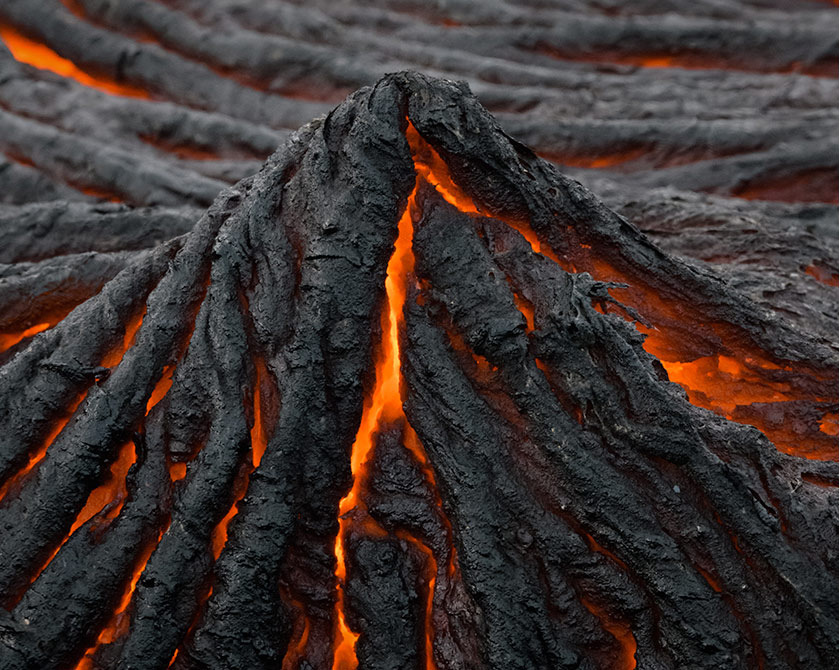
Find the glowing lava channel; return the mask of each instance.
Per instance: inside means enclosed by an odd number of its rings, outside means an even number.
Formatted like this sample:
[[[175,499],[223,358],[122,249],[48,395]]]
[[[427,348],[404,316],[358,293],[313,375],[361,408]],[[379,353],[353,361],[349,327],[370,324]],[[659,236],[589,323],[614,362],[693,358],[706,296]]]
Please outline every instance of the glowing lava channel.
[[[405,417],[402,405],[399,336],[399,327],[403,320],[403,309],[406,297],[406,276],[414,271],[414,258],[412,249],[413,227],[411,212],[417,192],[416,184],[398,223],[398,235],[393,253],[387,266],[386,287],[387,306],[382,315],[383,338],[375,373],[375,384],[370,397],[366,403],[351,455],[352,489],[339,503],[339,529],[335,545],[335,553],[337,561],[338,595],[336,607],[337,621],[334,644],[333,670],[355,670],[359,664],[354,650],[359,635],[350,629],[345,619],[344,584],[347,575],[345,545],[345,538],[352,525],[359,524],[367,533],[385,535],[384,530],[367,514],[362,495],[365,479],[365,465],[370,455],[378,427],[395,422],[405,422],[407,442],[414,442],[410,438],[411,430]],[[435,668],[431,653],[430,611],[426,614],[426,668]],[[429,583],[429,610],[431,606],[434,578]],[[420,441],[407,445],[414,453]],[[425,464],[424,453],[420,463]]]
[[[50,71],[63,77],[72,79],[83,85],[114,95],[118,95],[146,99],[150,97],[148,93],[140,88],[101,77],[92,76],[75,65],[72,61],[62,57],[47,46],[29,38],[8,25],[0,25],[0,38],[17,61],[42,69]]]

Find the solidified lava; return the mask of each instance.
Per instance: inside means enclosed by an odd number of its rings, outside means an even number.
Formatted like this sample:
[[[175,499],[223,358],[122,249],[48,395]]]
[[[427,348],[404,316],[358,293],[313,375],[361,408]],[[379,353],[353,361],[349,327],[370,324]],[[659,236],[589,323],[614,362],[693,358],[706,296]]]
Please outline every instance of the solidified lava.
[[[48,323],[22,328],[0,372],[0,667],[22,669],[373,668],[817,668],[837,663],[837,362],[831,341],[753,299],[728,277],[666,253],[580,185],[506,135],[464,85],[404,72],[386,77],[293,134],[256,174],[223,191],[188,233],[158,244],[142,236],[117,258],[105,237],[89,260],[24,245],[10,253],[37,266],[41,257],[88,278]],[[117,232],[136,215],[109,204],[91,215]],[[42,207],[19,226],[55,225],[76,215]],[[159,211],[166,226],[191,226],[190,213]]]

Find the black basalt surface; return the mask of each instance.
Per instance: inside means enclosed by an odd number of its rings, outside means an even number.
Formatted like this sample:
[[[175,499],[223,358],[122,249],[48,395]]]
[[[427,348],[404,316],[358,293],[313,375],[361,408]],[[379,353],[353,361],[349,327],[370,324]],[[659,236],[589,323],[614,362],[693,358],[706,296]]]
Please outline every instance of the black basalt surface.
[[[117,186],[139,203],[168,205],[139,211],[79,202],[64,210],[48,204],[5,206],[0,214],[20,230],[55,230],[55,243],[18,243],[4,252],[1,281],[15,288],[1,314],[25,330],[34,323],[18,305],[49,298],[52,267],[78,278],[56,326],[21,341],[0,366],[0,584],[0,667],[8,670],[213,668],[316,670],[332,668],[341,606],[360,670],[434,668],[439,670],[827,668],[837,664],[837,468],[823,435],[818,451],[783,453],[762,431],[699,407],[646,348],[644,332],[663,331],[684,355],[766,361],[764,383],[788,388],[799,420],[837,410],[837,357],[831,315],[810,329],[808,309],[788,310],[811,280],[792,280],[783,297],[758,296],[761,279],[748,262],[717,265],[703,241],[729,204],[713,210],[704,196],[682,208],[668,197],[624,206],[625,215],[649,224],[651,237],[504,131],[464,84],[406,72],[386,76],[289,136],[258,172],[215,195],[212,177],[179,182],[185,198],[170,196],[162,168],[149,181],[129,171]],[[413,270],[396,278],[407,291],[398,331],[404,417],[379,423],[365,468],[362,501],[347,517],[343,582],[336,578],[340,501],[352,487],[351,454],[382,355],[386,270],[406,207],[411,218]],[[797,255],[791,266],[818,260],[825,212],[766,207],[752,214],[766,243],[754,252],[773,282],[784,280],[785,244]],[[125,444],[136,454],[119,506],[106,505],[70,534],[92,491],[103,482]],[[814,223],[804,243],[778,234],[781,219],[797,216]],[[240,110],[243,123],[254,121],[268,92],[255,93]],[[105,22],[122,20],[117,9],[86,0],[81,5]],[[0,8],[0,16],[29,22],[23,1]],[[37,30],[83,29],[59,16]],[[821,306],[836,309],[836,294],[819,286]],[[828,47],[817,42],[804,57],[817,64]],[[268,138],[248,125],[252,149]],[[434,183],[443,169],[453,178],[451,188]],[[120,11],[140,13],[149,3],[131,2]],[[150,59],[132,77],[163,65]],[[452,188],[472,206],[453,206]],[[138,331],[126,341],[131,322],[143,317]],[[191,206],[214,200],[202,216]],[[120,48],[108,42],[98,59]],[[210,125],[213,109],[196,115]],[[104,369],[106,354],[123,351]]]

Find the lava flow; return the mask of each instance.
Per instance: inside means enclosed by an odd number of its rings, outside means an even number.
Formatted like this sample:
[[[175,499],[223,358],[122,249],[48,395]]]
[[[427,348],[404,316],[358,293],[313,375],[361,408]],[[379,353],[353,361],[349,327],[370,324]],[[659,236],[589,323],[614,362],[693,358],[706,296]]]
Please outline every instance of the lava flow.
[[[785,373],[796,373],[794,369],[783,370],[768,360],[763,351],[751,349],[739,341],[737,335],[701,322],[690,306],[668,299],[633,276],[624,273],[591,251],[591,245],[580,243],[581,253],[573,259],[560,259],[547,244],[542,243],[527,222],[495,215],[516,230],[530,243],[532,250],[552,260],[568,272],[587,271],[597,280],[625,284],[625,288],[613,287],[609,291],[621,303],[630,306],[654,324],[652,329],[634,319],[636,328],[646,336],[643,346],[647,352],[659,359],[672,382],[679,384],[687,391],[690,402],[737,422],[752,425],[762,431],[780,451],[809,458],[837,459],[836,444],[814,419],[800,419],[804,427],[795,433],[767,419],[764,414],[776,414],[790,401],[824,402],[828,399],[801,390],[785,377]],[[443,159],[409,125],[408,134],[418,171],[449,203],[465,213],[484,214],[476,204],[453,180]],[[670,333],[670,327],[678,323],[684,329],[687,322],[697,323],[698,332],[711,331],[721,341],[719,353],[699,358],[681,336]],[[515,295],[517,306],[526,318],[529,333],[534,330],[533,306],[527,305],[521,296]],[[608,305],[606,311],[623,312],[617,305]]]
[[[48,47],[33,40],[8,25],[0,25],[0,38],[16,60],[76,81],[86,86],[98,89],[109,94],[140,98],[149,98],[148,93],[139,88],[96,76],[92,76],[75,65],[72,61],[62,57]]]
[[[359,635],[349,628],[345,615],[344,583],[347,576],[345,541],[351,528],[360,527],[370,534],[385,534],[382,528],[368,515],[362,495],[365,482],[365,467],[374,445],[378,429],[387,424],[402,422],[406,427],[406,445],[423,466],[428,465],[419,440],[409,426],[403,410],[401,384],[399,333],[403,318],[407,277],[413,271],[414,259],[412,248],[413,229],[412,212],[417,192],[417,183],[400,218],[394,251],[388,264],[385,284],[387,305],[382,314],[382,326],[383,336],[375,372],[375,386],[365,405],[351,455],[352,489],[339,503],[339,529],[335,545],[337,564],[338,594],[336,606],[337,627],[334,647],[333,670],[354,670],[358,665],[355,648]],[[435,570],[430,570],[425,639],[426,669],[433,670],[431,616]],[[421,542],[398,533],[403,538],[425,550]],[[433,562],[434,558],[431,551],[426,550],[428,561]],[[424,174],[417,164],[418,183]],[[408,135],[414,129],[409,126]]]

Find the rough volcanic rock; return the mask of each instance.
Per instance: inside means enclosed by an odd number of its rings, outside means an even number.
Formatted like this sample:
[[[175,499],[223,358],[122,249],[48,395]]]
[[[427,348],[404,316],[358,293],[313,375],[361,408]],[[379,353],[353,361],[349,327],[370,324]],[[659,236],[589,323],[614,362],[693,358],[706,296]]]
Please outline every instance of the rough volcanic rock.
[[[643,190],[675,185],[686,191],[754,199],[837,202],[837,8],[821,0],[648,0],[629,3],[610,0],[453,1],[383,0],[361,2],[281,0],[4,0],[0,10],[0,64],[0,161],[0,200],[13,203],[104,197],[139,205],[207,205],[222,188],[254,173],[289,131],[324,113],[358,87],[373,84],[386,73],[408,69],[467,81],[484,106],[496,115],[505,131],[595,190],[604,176],[630,187],[638,198]]]
[[[837,663],[837,453],[830,420],[837,412],[837,345],[827,327],[803,328],[808,311],[787,315],[783,302],[756,297],[748,276],[713,265],[699,241],[678,217],[654,216],[665,241],[670,220],[687,239],[676,256],[507,134],[463,84],[402,72],[356,92],[330,113],[293,133],[256,174],[223,191],[188,233],[153,247],[154,234],[130,236],[134,212],[73,210],[59,217],[43,204],[14,225],[83,226],[96,220],[130,248],[98,241],[97,251],[18,247],[2,279],[37,297],[41,267],[86,273],[87,281],[54,326],[18,337],[0,370],[0,665],[4,668],[401,668],[827,668]],[[174,236],[185,230],[188,212],[148,217]],[[771,266],[783,249],[764,247],[754,251]],[[644,221],[654,210],[626,205],[627,214]],[[24,3],[7,3],[1,11],[25,17]],[[86,253],[111,259],[88,266],[76,259]],[[777,218],[768,210],[760,222],[771,231]]]

